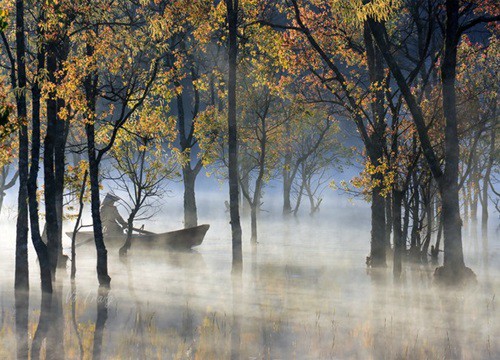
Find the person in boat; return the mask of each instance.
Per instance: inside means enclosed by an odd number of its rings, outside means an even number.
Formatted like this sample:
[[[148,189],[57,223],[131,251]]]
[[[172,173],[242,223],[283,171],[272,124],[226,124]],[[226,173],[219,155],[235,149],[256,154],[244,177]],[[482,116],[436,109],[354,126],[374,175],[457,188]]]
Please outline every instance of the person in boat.
[[[101,218],[103,230],[104,235],[123,235],[123,230],[127,228],[127,223],[121,216],[115,204],[119,199],[118,197],[112,194],[108,193],[103,201],[101,208]]]

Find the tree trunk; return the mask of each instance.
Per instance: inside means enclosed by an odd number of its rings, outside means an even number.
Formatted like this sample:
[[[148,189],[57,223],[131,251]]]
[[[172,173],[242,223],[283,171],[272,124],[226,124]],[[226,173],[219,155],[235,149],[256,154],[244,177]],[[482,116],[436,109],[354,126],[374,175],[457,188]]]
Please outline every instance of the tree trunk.
[[[291,169],[292,156],[291,151],[287,150],[284,157],[284,161],[282,174],[283,178],[283,215],[290,215],[292,211],[291,200],[291,191],[293,180],[291,174],[290,167]],[[290,125],[286,124],[287,132],[289,132],[289,126]]]
[[[93,225],[94,237],[97,254],[97,273],[99,284],[105,287],[109,287],[111,279],[108,274],[107,259],[107,251],[104,243],[102,225],[100,214],[99,176],[99,164],[96,158],[95,151],[94,128],[94,124],[87,124],[86,126],[89,163],[89,169],[91,192],[91,210]]]
[[[440,246],[443,228],[443,225],[442,212],[440,217],[439,215],[439,222],[437,235],[436,242],[435,246],[431,247],[431,259],[433,263],[437,264],[438,262],[438,257],[440,249]]]
[[[374,130],[370,136],[369,143],[365,145],[371,162],[374,166],[378,166],[383,160],[383,153],[385,145],[385,129],[384,92],[380,85],[383,81],[385,75],[380,51],[375,45],[367,22],[365,22],[363,35],[364,39],[370,83],[374,86],[373,95],[374,99],[371,104]],[[379,184],[372,190],[371,239],[370,266],[374,267],[386,267],[386,215],[385,200],[381,193],[381,185],[383,181],[384,174],[377,173],[372,176],[372,181]]]
[[[246,167],[248,163],[243,155],[240,159],[240,174],[246,174],[241,177],[241,181],[239,183],[240,187],[240,191],[239,198],[241,202],[241,216],[245,216],[250,214],[251,208],[248,201],[244,201],[245,197],[244,194],[250,194],[250,184],[249,171]]]
[[[38,81],[35,81],[32,88],[32,133],[31,164],[28,181],[29,211],[30,222],[32,242],[36,251],[39,262],[42,292],[52,293],[52,274],[47,246],[42,240],[39,223],[37,192],[37,181],[39,169],[40,149],[40,106],[41,92],[39,86]],[[37,55],[38,65],[38,69],[37,74],[41,74],[44,66],[44,53],[43,46]]]
[[[386,252],[390,252],[391,248],[391,237],[393,220],[392,219],[392,211],[393,213],[392,201],[391,196],[387,196],[389,197],[385,198],[386,217],[385,236],[385,240]]]
[[[18,165],[19,171],[18,210],[16,229],[16,249],[15,272],[15,290],[28,290],[29,286],[28,253],[27,249],[28,229],[28,193],[27,189],[29,160],[28,155],[29,148],[27,118],[27,110],[25,88],[26,90],[26,83],[24,17],[24,0],[16,0],[16,46],[17,68],[17,82],[16,101],[18,119],[22,124],[19,130],[19,161]]]
[[[425,208],[425,212],[427,220],[427,231],[425,235],[425,241],[422,247],[422,259],[427,263],[427,255],[431,241],[432,235],[432,229],[434,225],[434,206],[432,206],[432,200],[430,192],[430,185],[429,188],[429,193],[427,198],[426,196]]]
[[[187,228],[198,226],[197,210],[195,194],[195,182],[197,174],[191,168],[189,163],[182,167],[182,171],[184,187],[184,227]]]
[[[385,227],[385,199],[380,193],[380,188],[374,188],[372,193],[371,216],[371,240],[370,263],[371,267],[385,267],[386,265]]]
[[[393,231],[394,253],[393,270],[393,274],[395,278],[399,278],[401,274],[402,270],[402,256],[404,251],[404,247],[402,233],[402,220],[401,215],[403,195],[402,191],[396,190],[392,190],[392,211]]]
[[[429,183],[426,190],[423,195],[425,212],[426,216],[426,235],[425,240],[423,244],[421,253],[422,261],[427,262],[427,256],[431,240],[433,227],[433,221],[434,215],[433,210],[434,208],[432,203],[431,184]]]
[[[283,215],[288,215],[292,212],[291,201],[291,183],[287,180],[289,179],[284,179],[283,186]]]
[[[470,193],[466,188],[465,183],[462,187],[463,208],[463,224],[465,232],[466,233],[467,233],[466,229],[468,228],[469,218]]]
[[[64,189],[65,159],[66,137],[68,129],[68,125],[62,120],[58,118],[57,135],[55,145],[55,192],[56,214],[58,228],[57,237],[57,245],[58,261],[57,266],[62,269],[66,269],[66,256],[63,255],[62,240],[63,231],[64,205]]]
[[[57,104],[55,91],[48,93],[47,106],[47,127],[44,142],[44,194],[47,237],[47,245],[49,257],[51,274],[54,278],[56,270],[59,252],[58,237],[58,225],[56,203],[55,163],[54,162],[55,140],[57,133]],[[55,85],[56,81],[57,62],[56,55],[56,44],[52,41],[47,44],[47,68],[48,78],[51,83]]]
[[[242,233],[239,214],[238,177],[238,155],[237,132],[236,105],[236,88],[237,60],[238,44],[237,40],[238,0],[226,0],[228,26],[229,28],[229,44],[228,59],[229,65],[228,88],[228,142],[229,162],[228,166],[229,178],[230,213],[232,233],[232,242],[233,270],[241,268],[242,264]]]
[[[477,234],[478,226],[477,228],[478,223],[478,219],[477,215],[478,211],[479,193],[479,179],[477,159],[477,153],[474,157],[474,161],[473,170],[471,176],[472,177],[470,187],[471,194],[470,215],[471,224],[470,229],[470,233],[476,252],[478,249],[478,238]]]
[[[447,268],[448,274],[451,275],[456,270],[460,273],[466,265],[464,265],[463,252],[461,238],[461,225],[459,201],[457,184],[450,183],[448,182],[443,188],[447,190],[442,191],[442,202],[444,246],[444,267]]]
[[[488,258],[488,219],[489,215],[488,210],[488,188],[490,184],[491,173],[495,159],[496,124],[493,124],[490,136],[490,147],[488,156],[488,160],[485,173],[483,180],[482,195],[482,206],[481,229],[482,238],[483,256],[486,261]]]
[[[413,259],[418,259],[420,250],[420,214],[419,210],[420,208],[420,194],[418,180],[416,171],[413,174],[413,188],[412,211],[412,227],[410,245],[410,253],[413,257]]]
[[[255,204],[251,204],[251,242],[253,243],[257,243],[258,236],[257,233],[257,207],[258,205],[254,203]]]
[[[98,74],[88,74],[85,79],[84,84],[89,117],[85,125],[85,129],[87,140],[87,152],[89,160],[89,170],[91,197],[91,212],[93,223],[94,238],[96,247],[97,257],[97,263],[96,268],[99,285],[103,287],[110,287],[111,278],[108,274],[107,257],[107,251],[105,245],[103,236],[102,223],[100,215],[99,173],[99,162],[96,148],[95,147],[95,123],[94,125],[96,107]],[[94,54],[94,49],[92,45],[86,44],[86,54],[90,59]]]
[[[304,189],[305,185],[305,181],[303,175],[302,177],[301,184],[298,191],[297,198],[294,209],[293,210],[293,215],[296,216],[297,216],[300,206],[301,206]]]
[[[460,212],[458,179],[459,169],[459,143],[457,125],[455,82],[456,76],[456,63],[458,42],[459,0],[446,0],[446,10],[447,14],[445,36],[445,48],[443,62],[441,68],[443,104],[443,112],[445,119],[445,169],[440,188],[442,199],[444,245],[444,267],[442,274],[450,280],[461,280],[465,267],[463,254]]]
[[[19,171],[18,171],[14,174],[10,180],[7,180],[9,175],[9,165],[5,165],[1,167],[0,176],[0,216],[2,210],[3,204],[5,197],[5,191],[13,187],[16,183],[19,175]]]
[[[126,240],[124,244],[119,250],[119,255],[122,256],[126,256],[129,249],[130,249],[133,230],[134,226],[133,226],[135,218],[136,215],[139,210],[136,206],[130,214],[127,220],[127,233]],[[136,202],[140,204],[140,201]]]
[[[83,179],[80,191],[79,200],[79,210],[75,224],[72,236],[71,243],[71,279],[74,280],[76,275],[76,236],[79,229],[84,207],[84,198],[86,185],[88,174],[88,170],[86,170]],[[71,283],[74,285],[74,282]]]
[[[55,168],[54,172],[55,180],[55,194],[56,212],[58,228],[57,239],[58,267],[65,269],[67,257],[63,255],[62,251],[63,221],[64,216],[63,209],[64,204],[65,168],[66,163],[65,154],[67,139],[69,131],[69,124],[67,119],[61,119],[58,114],[56,125],[55,147],[54,152],[54,164]],[[68,36],[64,35],[57,53],[57,64],[58,70],[62,70],[64,65],[63,64],[67,59],[69,51],[69,40]],[[65,101],[61,98],[57,98],[57,112],[66,107]],[[58,85],[60,83],[60,79],[56,79]]]

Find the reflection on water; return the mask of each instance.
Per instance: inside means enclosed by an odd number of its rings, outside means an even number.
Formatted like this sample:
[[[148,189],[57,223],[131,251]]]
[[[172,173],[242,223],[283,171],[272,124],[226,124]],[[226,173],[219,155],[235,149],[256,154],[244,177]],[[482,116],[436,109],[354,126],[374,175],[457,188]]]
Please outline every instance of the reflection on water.
[[[97,311],[93,341],[93,359],[101,359],[102,347],[103,339],[104,327],[108,318],[108,301],[109,289],[100,287],[98,290],[98,295],[96,299]]]
[[[32,271],[29,309],[24,296],[13,297],[9,274],[5,276],[2,286],[4,308],[0,333],[0,359],[25,358],[70,359],[310,359],[353,358],[357,359],[500,358],[499,329],[495,296],[500,288],[498,251],[498,244],[489,243],[493,249],[488,268],[470,258],[468,262],[478,274],[479,283],[474,289],[439,289],[432,280],[433,265],[405,264],[402,278],[396,283],[392,277],[391,268],[366,271],[364,260],[370,243],[367,229],[347,228],[323,221],[306,223],[280,222],[262,223],[259,247],[251,248],[249,240],[244,252],[244,265],[241,273],[231,271],[229,230],[225,223],[214,224],[203,245],[191,252],[148,252],[133,248],[126,260],[120,262],[118,254],[110,253],[111,290],[97,289],[93,249],[79,250],[76,283],[69,282],[69,274],[59,273],[55,294],[41,297],[37,288],[37,274]]]
[[[29,347],[28,338],[28,313],[29,301],[28,294],[23,291],[16,291],[15,296],[15,322],[16,340],[15,344],[16,348],[16,353],[18,354],[18,358],[28,358]],[[2,316],[2,331],[6,325],[6,321],[5,316]],[[2,315],[4,315],[4,309],[2,309]]]

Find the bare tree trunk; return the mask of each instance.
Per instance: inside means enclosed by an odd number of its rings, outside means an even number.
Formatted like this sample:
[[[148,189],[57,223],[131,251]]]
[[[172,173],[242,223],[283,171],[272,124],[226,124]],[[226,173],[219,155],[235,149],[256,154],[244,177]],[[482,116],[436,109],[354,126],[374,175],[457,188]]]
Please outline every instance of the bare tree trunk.
[[[19,176],[19,171],[15,171],[17,172],[12,176],[10,180],[8,180],[9,172],[9,165],[5,165],[1,167],[0,176],[0,215],[2,214],[1,213],[5,196],[5,191],[13,187],[16,183]]]
[[[27,243],[28,239],[28,170],[29,164],[28,154],[29,148],[27,118],[27,110],[25,89],[26,89],[25,45],[24,8],[24,0],[16,0],[16,46],[17,68],[17,88],[16,95],[17,115],[22,124],[19,130],[19,180],[18,203],[18,211],[16,227],[16,250],[15,273],[15,290],[28,290],[29,286],[28,253]],[[14,83],[12,87],[16,87]]]
[[[126,256],[128,251],[129,250],[131,246],[131,242],[134,226],[133,226],[135,218],[136,215],[140,208],[140,206],[136,206],[132,211],[129,216],[127,220],[127,233],[126,240],[124,244],[119,250],[119,255],[122,256]],[[140,203],[140,199],[137,203],[138,204]]]
[[[482,207],[481,228],[482,238],[483,256],[486,261],[488,258],[488,216],[489,218],[488,210],[488,188],[490,184],[491,173],[495,159],[496,124],[493,124],[490,135],[490,147],[488,156],[488,160],[485,173],[483,180],[482,195]]]
[[[386,257],[385,234],[385,200],[381,194],[379,188],[375,188],[372,193],[371,216],[371,240],[370,263],[371,267],[386,267]]]
[[[290,169],[292,165],[291,163],[292,159],[292,155],[290,151],[291,150],[287,150],[284,157],[284,161],[282,174],[283,178],[283,215],[288,215],[292,212],[291,199],[291,192],[293,180],[292,178]],[[289,132],[289,126],[287,123],[287,132]]]
[[[94,128],[94,124],[86,124],[87,139],[89,160],[89,170],[91,190],[91,211],[93,223],[94,238],[97,252],[97,267],[96,267],[99,284],[102,286],[109,287],[111,279],[108,274],[107,259],[107,251],[105,245],[103,236],[102,223],[100,213],[99,177],[99,164],[96,158],[95,151]]]
[[[391,237],[393,220],[392,219],[392,210],[393,212],[392,201],[391,196],[387,196],[385,199],[386,217],[385,236],[385,240],[386,252],[390,252],[391,248]]]
[[[415,171],[413,174],[413,188],[412,211],[412,227],[410,245],[410,253],[413,259],[418,259],[420,250],[420,230],[419,225],[420,211],[419,213],[420,205],[420,194],[417,175]]]
[[[395,278],[399,278],[401,274],[402,270],[402,257],[404,250],[404,246],[402,234],[402,226],[401,215],[403,195],[401,191],[397,190],[393,190],[392,195],[392,208],[393,212],[392,214],[394,237],[394,251],[393,270],[393,274]]]
[[[436,242],[435,246],[431,246],[431,259],[433,263],[437,264],[438,262],[438,258],[440,250],[440,246],[443,229],[443,225],[442,212],[439,218],[439,222],[437,235]]]
[[[245,217],[245,216],[250,214],[251,210],[251,206],[249,201],[244,201],[245,197],[245,193],[250,195],[250,170],[248,169],[249,165],[248,166],[248,161],[245,156],[241,156],[239,160],[240,166],[240,173],[238,174],[242,174],[239,184],[240,186],[240,193],[239,193],[241,204],[241,216]]]
[[[291,203],[291,184],[287,178],[283,183],[283,211],[282,209],[283,215],[288,215],[290,214],[292,210]]]
[[[303,178],[297,195],[297,198],[293,212],[293,216],[297,216],[299,209],[302,203],[302,199],[305,185],[304,182]]]
[[[465,185],[463,185],[461,191],[462,189],[463,207],[463,222],[464,230],[468,228],[469,218],[469,207],[470,203],[469,200],[470,196],[470,192],[468,191],[467,190]]]
[[[470,231],[471,237],[474,244],[475,251],[479,250],[478,249],[478,219],[477,214],[478,214],[479,190],[479,184],[478,163],[477,154],[475,154],[473,160],[474,162],[471,177],[472,178],[469,186],[471,194],[470,215],[471,224]]]
[[[182,167],[182,171],[184,187],[184,227],[187,228],[198,226],[197,210],[195,194],[195,185],[196,175],[195,171],[191,169],[189,162],[187,165]]]
[[[410,215],[410,204],[409,200],[403,198],[404,204],[404,210],[403,227],[402,236],[404,245],[404,249],[406,252],[406,243],[408,238],[408,234]]]
[[[433,210],[434,208],[432,204],[431,184],[429,181],[426,191],[423,195],[425,212],[426,216],[426,235],[425,240],[422,247],[421,256],[423,261],[427,263],[427,255],[431,240],[433,227],[433,221],[434,215]]]
[[[76,239],[77,233],[80,227],[80,224],[83,212],[84,204],[84,198],[86,185],[88,174],[88,170],[84,172],[84,177],[83,179],[79,197],[79,210],[75,224],[74,230],[72,235],[71,244],[71,279],[74,280],[76,275]],[[72,287],[74,284],[72,282]]]
[[[254,204],[251,205],[251,242],[253,243],[257,243],[257,237],[258,239],[257,230],[257,209],[258,205],[254,203]]]
[[[236,105],[236,89],[237,61],[238,44],[237,40],[238,14],[238,0],[226,0],[228,27],[229,25],[229,46],[228,57],[229,65],[228,88],[228,134],[229,162],[228,166],[229,174],[230,219],[231,217],[232,240],[233,270],[242,266],[242,235],[239,212],[238,179],[238,155],[237,132]]]

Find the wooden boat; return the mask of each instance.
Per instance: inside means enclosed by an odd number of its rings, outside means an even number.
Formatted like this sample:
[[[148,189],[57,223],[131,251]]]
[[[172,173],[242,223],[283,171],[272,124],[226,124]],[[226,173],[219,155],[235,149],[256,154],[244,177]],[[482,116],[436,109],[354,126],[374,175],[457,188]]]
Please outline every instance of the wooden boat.
[[[168,232],[162,233],[152,233],[143,231],[141,234],[132,234],[132,247],[138,246],[143,247],[161,247],[169,249],[182,250],[187,250],[199,245],[203,242],[204,237],[210,226],[208,224],[204,224],[195,227]],[[76,238],[76,246],[93,243],[94,236],[92,231],[84,231],[82,232],[78,232]],[[126,234],[121,235],[104,236],[104,239],[106,246],[122,246],[126,239]],[[67,232],[66,235],[72,239],[73,232]]]

